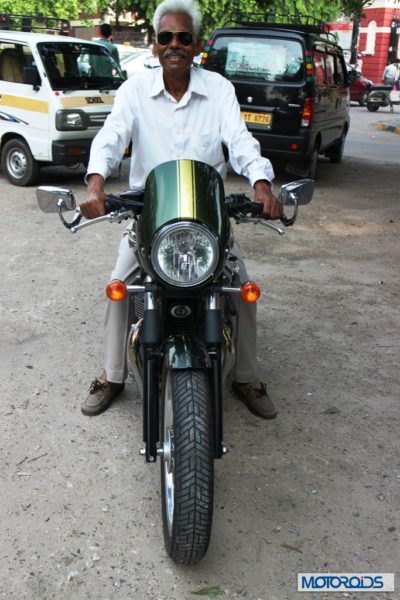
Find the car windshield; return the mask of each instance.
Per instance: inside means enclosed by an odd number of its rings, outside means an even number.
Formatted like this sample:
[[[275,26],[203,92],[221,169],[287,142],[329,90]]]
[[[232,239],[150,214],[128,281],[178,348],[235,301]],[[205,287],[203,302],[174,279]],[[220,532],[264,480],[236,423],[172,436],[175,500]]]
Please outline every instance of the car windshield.
[[[298,41],[270,37],[266,38],[239,36],[222,36],[217,38],[209,50],[206,67],[215,70],[229,79],[237,79],[268,82],[301,82],[304,78],[304,65],[302,45]]]
[[[53,89],[66,92],[81,89],[117,89],[125,79],[122,71],[106,48],[100,45],[74,42],[47,42],[38,44],[38,49],[42,59],[48,79]]]

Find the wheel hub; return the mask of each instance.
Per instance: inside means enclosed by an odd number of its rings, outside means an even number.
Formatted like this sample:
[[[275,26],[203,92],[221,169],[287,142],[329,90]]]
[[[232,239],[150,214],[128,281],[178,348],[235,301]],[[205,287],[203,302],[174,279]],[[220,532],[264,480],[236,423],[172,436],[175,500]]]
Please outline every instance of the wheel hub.
[[[166,439],[163,443],[161,448],[158,450],[158,454],[162,456],[163,461],[167,470],[167,473],[170,474],[173,472],[173,429],[168,428],[166,432]]]
[[[26,157],[23,152],[18,150],[14,150],[9,156],[8,160],[9,170],[16,179],[22,178],[26,171],[27,166],[27,162]]]

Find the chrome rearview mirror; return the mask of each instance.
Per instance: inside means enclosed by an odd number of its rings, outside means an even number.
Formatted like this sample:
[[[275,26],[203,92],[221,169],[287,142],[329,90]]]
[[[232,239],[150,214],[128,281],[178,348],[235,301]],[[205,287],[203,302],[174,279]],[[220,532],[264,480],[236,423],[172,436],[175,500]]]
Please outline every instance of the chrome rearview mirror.
[[[48,213],[59,212],[60,210],[69,211],[76,209],[76,203],[74,195],[71,190],[52,186],[41,186],[36,190],[36,194],[39,207],[43,212]]]
[[[279,196],[281,204],[287,206],[304,205],[309,204],[313,196],[314,188],[314,180],[310,179],[303,179],[303,180],[292,182],[282,185]]]

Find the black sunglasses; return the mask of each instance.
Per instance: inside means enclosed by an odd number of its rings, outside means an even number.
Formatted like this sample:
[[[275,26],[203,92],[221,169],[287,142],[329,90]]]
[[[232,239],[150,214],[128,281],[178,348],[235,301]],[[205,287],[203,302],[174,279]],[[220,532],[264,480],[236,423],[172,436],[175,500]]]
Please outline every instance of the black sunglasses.
[[[162,31],[157,34],[157,42],[161,45],[166,45],[170,43],[175,36],[181,44],[185,46],[190,46],[193,42],[193,35],[189,32],[182,31],[178,32]]]

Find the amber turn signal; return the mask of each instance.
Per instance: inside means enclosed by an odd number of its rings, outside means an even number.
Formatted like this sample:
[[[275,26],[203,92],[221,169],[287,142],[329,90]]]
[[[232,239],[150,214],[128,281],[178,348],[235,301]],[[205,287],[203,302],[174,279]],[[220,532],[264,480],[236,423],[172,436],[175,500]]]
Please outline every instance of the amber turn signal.
[[[245,302],[252,303],[257,301],[261,295],[261,291],[260,287],[256,283],[252,281],[248,281],[241,286],[241,297]]]
[[[113,280],[107,284],[106,289],[106,293],[108,298],[113,301],[120,301],[124,299],[127,295],[127,291],[125,283],[119,280]]]

